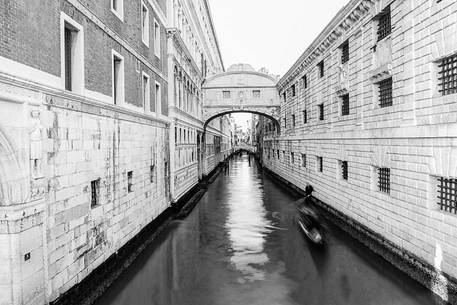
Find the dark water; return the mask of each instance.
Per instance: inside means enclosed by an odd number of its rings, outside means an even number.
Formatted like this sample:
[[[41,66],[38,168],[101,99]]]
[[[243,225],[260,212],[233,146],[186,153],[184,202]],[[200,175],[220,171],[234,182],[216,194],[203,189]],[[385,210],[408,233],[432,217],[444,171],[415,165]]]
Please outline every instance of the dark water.
[[[221,174],[189,217],[183,221],[175,221],[160,237],[113,285],[99,301],[97,305],[228,305],[323,304],[327,305],[346,304],[438,304],[430,292],[380,258],[371,253],[334,226],[327,224],[328,243],[326,249],[318,249],[312,246],[302,237],[293,221],[294,210],[293,205],[294,198],[258,170],[252,162],[251,167],[245,155],[231,162],[229,172]]]

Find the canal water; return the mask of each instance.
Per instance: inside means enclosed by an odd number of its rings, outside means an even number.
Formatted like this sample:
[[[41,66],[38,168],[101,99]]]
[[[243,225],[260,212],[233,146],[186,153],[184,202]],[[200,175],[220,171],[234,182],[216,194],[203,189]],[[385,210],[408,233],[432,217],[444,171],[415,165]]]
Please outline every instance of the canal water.
[[[222,172],[188,218],[182,221],[174,221],[159,237],[108,290],[98,301],[97,305],[272,305],[306,304],[310,305],[363,304],[418,304],[431,305],[440,303],[430,292],[382,259],[371,252],[333,225],[327,224],[327,246],[322,249],[314,247],[302,236],[294,222],[294,197],[267,176],[245,155],[231,161],[228,171]]]

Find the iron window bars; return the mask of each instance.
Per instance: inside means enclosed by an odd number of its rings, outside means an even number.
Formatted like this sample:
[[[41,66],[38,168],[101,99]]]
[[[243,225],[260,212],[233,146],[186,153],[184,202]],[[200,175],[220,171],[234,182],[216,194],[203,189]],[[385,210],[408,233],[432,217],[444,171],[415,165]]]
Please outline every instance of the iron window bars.
[[[378,40],[379,41],[391,34],[391,12],[390,5],[383,10],[379,16],[378,21],[378,28],[377,32]]]
[[[393,85],[392,78],[388,78],[378,83],[379,89],[379,105],[381,108],[386,107],[392,106],[393,104],[393,100],[392,87]]]
[[[322,61],[318,63],[319,72],[319,76],[322,77],[325,75],[324,70],[324,62],[322,59]]]
[[[295,84],[291,86],[292,96],[295,97],[296,95],[296,85]]]
[[[320,121],[324,120],[324,104],[320,104],[319,106],[318,104],[319,110],[319,120],[322,120]]]
[[[349,42],[347,41],[341,45],[341,60],[342,64],[343,64],[349,61]]]
[[[99,200],[100,190],[100,179],[96,179],[98,180],[91,181],[91,207],[94,207],[99,205],[100,204]]]
[[[341,161],[341,171],[342,177],[344,180],[348,180],[348,162],[346,161]]]
[[[306,168],[306,154],[302,154],[302,166]]]
[[[307,122],[307,110],[303,110],[303,121],[305,125]]]
[[[378,187],[379,191],[389,194],[390,194],[390,168],[378,168]]]
[[[440,87],[439,91],[443,96],[455,93],[457,93],[457,54],[442,59],[438,66],[439,70],[438,75],[439,73],[439,87]]]
[[[452,213],[457,214],[457,179],[449,179],[441,177],[438,177],[438,197],[437,195],[438,200],[437,204],[439,205],[441,210]]]
[[[342,101],[341,107],[341,112],[343,116],[345,115],[349,115],[350,113],[350,108],[349,104],[350,100],[349,98],[349,94],[346,94],[341,97]]]
[[[323,172],[323,158],[321,157],[317,157],[318,166],[318,170],[319,172]]]

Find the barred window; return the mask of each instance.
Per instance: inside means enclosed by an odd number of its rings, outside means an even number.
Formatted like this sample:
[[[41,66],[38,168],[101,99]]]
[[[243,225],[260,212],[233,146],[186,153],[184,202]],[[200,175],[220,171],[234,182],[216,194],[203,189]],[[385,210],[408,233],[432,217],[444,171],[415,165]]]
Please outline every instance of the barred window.
[[[129,171],[127,174],[127,189],[129,193],[132,192],[133,192],[133,171]]]
[[[439,69],[439,76],[438,81],[439,79],[439,92],[443,95],[447,95],[457,93],[457,54],[442,59],[438,65]]]
[[[100,179],[96,179],[98,180],[91,181],[91,208],[98,206],[100,203]]]
[[[294,128],[296,126],[296,122],[295,115],[292,115],[292,124]]]
[[[287,128],[287,120],[288,119],[284,118],[284,127]]]
[[[378,168],[378,187],[379,191],[389,194],[391,189],[390,186],[390,169],[388,168]]]
[[[306,124],[307,122],[307,110],[303,110],[303,123]]]
[[[383,108],[384,107],[388,107],[393,105],[392,83],[392,78],[388,78],[378,83],[379,89],[379,106]]]
[[[305,75],[302,77],[303,83],[303,85],[305,89],[308,87],[307,75]]]
[[[254,98],[260,98],[261,94],[261,91],[259,90],[254,90],[252,91],[253,97]]]
[[[350,113],[350,106],[349,101],[350,103],[349,94],[346,94],[341,97],[342,102],[341,105],[341,112],[343,116],[351,114]]]
[[[348,180],[348,162],[346,161],[341,161],[341,173],[342,179],[347,180]]]
[[[307,165],[306,158],[306,154],[302,154],[301,157],[302,155],[302,167],[305,167],[306,169],[306,163]]]
[[[223,91],[223,98],[226,99],[230,99],[231,97],[231,92],[229,91]]]
[[[438,204],[441,210],[451,213],[457,214],[457,179],[449,179],[442,177],[437,177],[438,187]]]
[[[317,159],[317,171],[319,172],[323,172],[323,158],[318,156]]]
[[[293,97],[296,96],[296,85],[295,84],[291,86],[292,95]]]
[[[391,13],[390,6],[388,6],[381,12],[378,18],[378,28],[377,32],[378,40],[379,41],[390,35],[391,31]]]
[[[322,59],[322,61],[318,63],[319,75],[319,77],[323,77],[325,75],[324,71],[325,73],[324,68],[324,62]]]
[[[151,165],[150,168],[149,179],[150,177],[150,183],[154,183],[155,171],[155,165]],[[192,159],[194,158],[193,155],[193,151],[192,154]]]
[[[286,99],[287,95],[285,90],[283,93],[283,99],[285,103],[286,101]]]
[[[294,152],[291,152],[291,164],[294,164],[295,159],[294,158],[295,154],[294,156]]]
[[[279,160],[280,158],[280,152],[281,151],[277,150],[277,156]]]
[[[318,105],[319,115],[319,120],[324,120],[324,104],[320,104]]]
[[[349,43],[347,40],[346,42],[342,44],[340,48],[341,50],[341,60],[342,64],[343,64],[349,61]]]

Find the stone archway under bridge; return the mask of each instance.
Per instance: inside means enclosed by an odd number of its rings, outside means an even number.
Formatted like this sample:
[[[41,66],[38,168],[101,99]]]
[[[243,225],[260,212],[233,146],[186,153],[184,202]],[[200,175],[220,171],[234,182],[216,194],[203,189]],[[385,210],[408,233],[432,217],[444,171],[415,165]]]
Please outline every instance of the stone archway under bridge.
[[[269,74],[264,68],[256,72],[250,65],[242,64],[238,64],[230,67],[226,72],[214,75],[208,78],[202,85],[203,99],[203,110],[204,130],[202,136],[203,143],[201,143],[205,148],[206,131],[209,123],[219,117],[233,113],[250,113],[259,115],[269,119],[272,123],[276,132],[280,133],[280,100],[276,84],[280,77]],[[202,159],[206,160],[204,148],[202,150]]]

